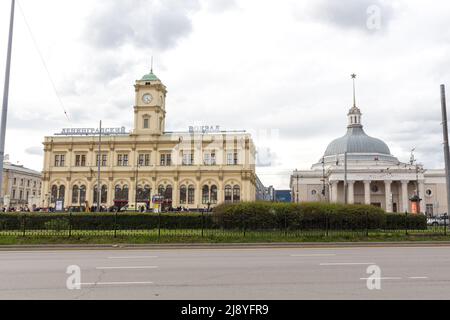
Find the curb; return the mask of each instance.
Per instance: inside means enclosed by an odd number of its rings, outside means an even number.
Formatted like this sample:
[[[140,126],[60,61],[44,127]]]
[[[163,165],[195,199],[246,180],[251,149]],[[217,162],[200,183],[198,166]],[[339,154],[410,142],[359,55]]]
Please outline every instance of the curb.
[[[363,248],[392,247],[450,247],[450,241],[426,241],[422,242],[407,241],[403,242],[357,242],[315,243],[256,243],[222,244],[155,244],[135,245],[131,244],[89,245],[10,245],[0,246],[0,251],[37,251],[48,250],[52,251],[73,250],[149,250],[188,249],[267,249],[284,248],[288,249],[321,248],[355,248],[359,247]]]

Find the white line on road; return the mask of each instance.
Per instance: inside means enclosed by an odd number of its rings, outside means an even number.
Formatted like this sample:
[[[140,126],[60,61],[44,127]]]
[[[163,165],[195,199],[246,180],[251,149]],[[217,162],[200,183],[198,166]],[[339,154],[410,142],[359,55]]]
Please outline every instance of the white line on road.
[[[376,278],[360,278],[360,280],[400,280],[403,278],[399,277],[380,277]]]
[[[336,254],[293,254],[289,256],[293,257],[325,257],[336,256]]]
[[[117,267],[96,267],[97,270],[102,270],[125,269],[155,269],[159,267],[157,266],[122,266],[124,267],[119,266]]]
[[[79,283],[80,286],[89,286],[106,285],[144,285],[153,284],[153,282],[99,282],[95,283]]]
[[[400,280],[403,278],[399,277],[384,277],[380,278],[360,278],[360,280]],[[414,280],[429,279],[428,277],[409,277],[406,279]]]
[[[356,265],[374,265],[377,263],[369,262],[367,263],[321,263],[320,266],[339,266]]]
[[[108,259],[140,259],[155,258],[159,258],[156,256],[118,256],[114,257],[114,256],[112,257],[108,257]]]

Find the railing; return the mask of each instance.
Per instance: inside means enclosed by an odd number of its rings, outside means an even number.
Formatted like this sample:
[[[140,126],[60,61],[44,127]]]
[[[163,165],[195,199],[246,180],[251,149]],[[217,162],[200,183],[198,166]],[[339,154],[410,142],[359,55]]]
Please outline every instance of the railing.
[[[369,216],[362,216],[356,223],[343,220],[337,221],[326,215],[319,220],[310,221],[304,220],[295,223],[289,222],[287,216],[282,217],[275,223],[266,223],[259,221],[256,215],[243,215],[237,224],[231,225],[210,213],[205,212],[193,213],[162,213],[158,214],[138,213],[96,213],[87,214],[70,212],[65,214],[17,213],[0,213],[0,237],[49,237],[72,238],[95,237],[115,238],[132,236],[142,238],[151,241],[160,241],[166,239],[172,241],[186,241],[199,239],[210,240],[234,240],[244,239],[248,241],[254,240],[281,241],[336,238],[357,238],[410,237],[427,238],[447,236],[448,223],[445,219],[443,225],[429,226],[410,225],[408,214],[404,214],[404,220],[399,219],[395,227],[372,227]]]

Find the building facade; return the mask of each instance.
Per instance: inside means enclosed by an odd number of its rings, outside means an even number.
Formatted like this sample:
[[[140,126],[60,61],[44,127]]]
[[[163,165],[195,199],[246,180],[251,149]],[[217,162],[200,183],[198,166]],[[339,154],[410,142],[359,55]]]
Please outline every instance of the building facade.
[[[54,207],[57,202],[62,202],[65,208],[73,206],[93,206],[97,204],[98,186],[100,185],[100,204],[107,207],[144,203],[151,206],[155,196],[172,207],[181,207],[193,209],[211,207],[226,202],[255,201],[256,189],[255,158],[256,150],[251,136],[244,132],[228,132],[217,130],[193,130],[185,132],[166,132],[165,127],[167,90],[163,83],[151,72],[135,82],[134,129],[128,133],[118,130],[102,130],[101,144],[95,130],[81,130],[86,135],[77,137],[80,130],[69,129],[63,131],[64,135],[46,137],[44,143],[45,156],[44,161],[42,202],[45,207]],[[100,164],[100,184],[98,180],[98,168]]]
[[[346,135],[331,142],[327,148],[322,158],[308,170],[295,170],[291,176],[290,183],[293,202],[325,202],[374,205],[382,208],[389,212],[422,212],[430,216],[447,213],[445,170],[427,170],[421,165],[416,163],[413,156],[409,162],[402,162],[392,155],[386,143],[378,139],[368,136],[365,132],[361,120],[363,115],[355,102],[348,114],[348,125]]]
[[[26,168],[21,165],[16,165],[9,162],[4,162],[3,177],[3,184],[2,188],[3,202],[4,206],[8,208],[15,207],[19,208],[22,207],[29,207],[30,209],[34,206],[39,206],[39,200],[41,197],[42,177],[42,173]]]

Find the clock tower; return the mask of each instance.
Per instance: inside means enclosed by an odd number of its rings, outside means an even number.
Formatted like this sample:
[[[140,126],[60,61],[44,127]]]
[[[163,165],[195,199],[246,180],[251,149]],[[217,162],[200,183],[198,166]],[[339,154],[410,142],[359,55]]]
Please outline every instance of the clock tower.
[[[148,74],[146,75],[140,80],[136,80],[135,89],[136,94],[134,110],[134,128],[133,135],[148,135],[159,136],[163,134],[165,130],[165,118],[166,112],[165,107],[165,103],[167,91],[166,88],[159,79],[154,75],[153,70]]]

